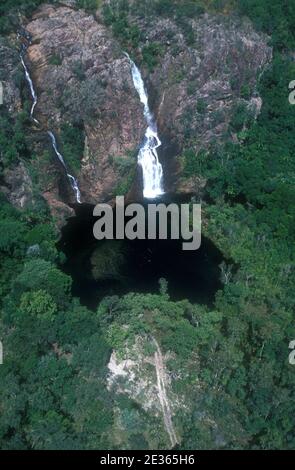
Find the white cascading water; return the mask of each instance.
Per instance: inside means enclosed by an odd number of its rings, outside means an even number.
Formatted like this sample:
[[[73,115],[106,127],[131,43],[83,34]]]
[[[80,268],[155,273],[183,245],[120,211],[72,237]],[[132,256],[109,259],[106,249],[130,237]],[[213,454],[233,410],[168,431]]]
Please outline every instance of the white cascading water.
[[[80,205],[81,202],[81,195],[77,181],[72,175],[68,173],[66,164],[62,155],[58,152],[56,140],[54,134],[50,131],[48,131],[48,136],[49,134],[52,144],[52,146],[59,160],[62,164],[66,172],[68,178],[70,182],[72,188],[75,194],[76,200]],[[33,102],[30,113],[30,117],[34,120],[35,123],[39,124],[39,122],[33,115],[35,107],[38,101],[36,92],[35,91],[33,83],[23,57],[26,52],[27,48],[23,45],[20,55],[21,62],[25,72],[25,76],[29,86]],[[29,43],[29,39],[26,34],[25,38]]]
[[[58,158],[62,164],[66,172],[73,190],[75,192],[76,200],[80,205],[81,202],[81,196],[77,181],[72,175],[68,173],[66,164],[63,157],[58,150],[56,140],[54,134],[50,131],[48,131],[48,136],[49,134],[52,144],[53,148]]]
[[[144,116],[148,126],[144,138],[143,143],[139,151],[138,158],[138,163],[141,165],[143,173],[143,197],[152,199],[164,193],[163,186],[163,169],[161,164],[159,161],[157,149],[161,146],[161,142],[158,136],[156,123],[154,117],[149,108],[148,97],[141,74],[138,68],[127,53],[125,53],[131,65],[131,70],[134,86],[138,93],[142,104],[144,105]]]
[[[38,120],[33,116],[34,110],[38,100],[37,101],[37,96],[35,91],[34,88],[33,83],[25,63],[23,58],[23,54],[21,52],[20,56],[21,62],[25,72],[25,76],[27,81],[29,85],[30,90],[33,101],[33,102],[30,113],[30,117],[38,124],[39,124]]]

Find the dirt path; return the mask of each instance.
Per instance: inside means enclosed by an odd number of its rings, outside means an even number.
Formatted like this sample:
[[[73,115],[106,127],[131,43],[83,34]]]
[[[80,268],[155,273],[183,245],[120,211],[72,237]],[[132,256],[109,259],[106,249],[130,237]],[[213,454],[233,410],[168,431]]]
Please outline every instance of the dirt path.
[[[171,442],[171,446],[174,447],[178,442],[172,420],[172,415],[169,402],[166,391],[167,378],[162,354],[158,342],[153,337],[153,341],[155,345],[157,350],[154,356],[157,379],[158,394],[163,413],[164,424],[168,434]]]

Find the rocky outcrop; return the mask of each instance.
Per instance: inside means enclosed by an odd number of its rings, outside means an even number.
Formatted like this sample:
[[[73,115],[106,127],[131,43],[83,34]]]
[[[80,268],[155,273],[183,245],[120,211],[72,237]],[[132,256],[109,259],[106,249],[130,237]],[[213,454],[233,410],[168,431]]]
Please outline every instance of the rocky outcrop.
[[[40,128],[32,127],[32,152],[38,156],[35,171],[40,173],[41,191],[55,215],[61,222],[72,213],[71,205],[76,201],[63,168],[52,151],[46,133],[49,128],[56,134],[60,152],[64,150],[61,130],[66,123],[81,133],[85,149],[72,162],[70,153],[67,163],[79,183],[82,202],[94,204],[127,192],[130,186],[125,181],[136,175],[135,188],[140,188],[140,171],[135,172],[137,150],[145,131],[142,106],[132,83],[129,60],[123,55],[123,48],[113,36],[111,27],[103,25],[101,12],[97,12],[97,18],[73,7],[68,3],[60,6],[42,5],[25,27],[33,38],[27,52],[26,61],[34,82],[38,97],[35,115],[40,122]],[[255,32],[249,22],[222,16],[205,15],[193,20],[187,20],[190,28],[189,42],[182,26],[174,19],[152,17],[153,21],[133,16],[129,21],[142,32],[138,47],[129,52],[141,68],[148,88],[151,107],[156,116],[161,140],[160,158],[164,168],[165,188],[166,192],[198,193],[206,183],[200,177],[192,181],[182,179],[181,159],[176,158],[188,147],[196,151],[218,145],[229,139],[236,140],[237,132],[260,113],[261,103],[257,90],[258,79],[271,59],[272,52],[266,37]],[[1,44],[0,53],[6,57],[7,106],[12,113],[20,108],[20,93],[13,78],[18,55],[15,51]],[[144,50],[155,43],[158,47],[156,63],[151,71],[144,57]],[[50,175],[47,182],[44,174]],[[48,158],[43,158],[44,151]]]
[[[18,86],[19,72],[19,57],[16,50],[12,48],[10,43],[6,40],[0,37],[0,76],[1,88],[0,93],[2,93],[0,105],[4,105],[12,115],[21,110],[21,101],[20,90]]]
[[[163,45],[163,53],[158,59],[159,63],[148,77],[148,82],[154,98],[153,108],[156,112],[160,134],[167,146],[162,156],[171,178],[173,171],[173,164],[171,167],[171,156],[181,153],[184,148],[194,148],[197,152],[200,148],[207,149],[213,145],[217,145],[229,139],[235,140],[239,127],[256,118],[260,111],[261,101],[257,91],[258,80],[272,57],[272,50],[268,45],[268,38],[255,32],[249,21],[222,16],[211,16],[206,14],[195,20],[187,20],[191,27],[190,46],[182,29],[172,19],[158,19],[151,28],[149,23],[141,22],[140,27],[145,33],[147,45],[158,43]],[[175,178],[169,181],[174,190],[185,190],[177,166]],[[187,191],[192,183],[188,182]],[[242,112],[245,118],[240,120]]]
[[[0,186],[0,190],[7,198],[10,203],[16,207],[22,209],[30,205],[32,201],[33,197],[33,187],[31,178],[28,172],[24,163],[20,162],[19,164],[15,165],[11,168],[5,169],[3,177],[4,181],[4,185]]]
[[[116,158],[125,156],[136,149],[143,135],[144,129],[142,109],[132,83],[128,61],[105,27],[83,11],[64,7],[46,6],[42,7],[35,15],[26,28],[32,36],[32,44],[28,49],[28,59],[38,96],[38,103],[35,113],[45,130],[48,126],[58,134],[63,123],[67,122],[83,128],[85,136],[85,150],[80,162],[81,167],[76,173],[80,188],[82,202],[93,203],[112,198],[121,179],[120,172],[116,166]],[[136,155],[134,154],[134,166],[136,166]],[[67,202],[75,202],[73,198]]]
[[[108,364],[109,373],[107,379],[107,384],[109,391],[115,394],[122,394],[127,396],[136,403],[143,408],[147,415],[154,419],[158,419],[158,425],[159,433],[163,433],[163,437],[165,441],[165,448],[173,448],[178,442],[178,437],[173,422],[173,417],[176,409],[184,409],[184,404],[181,400],[171,389],[171,377],[167,374],[166,365],[166,361],[170,358],[168,354],[163,356],[161,349],[157,341],[153,338],[145,338],[137,336],[132,347],[126,347],[122,353],[125,359],[120,360],[114,350]],[[128,328],[126,325],[126,332]]]

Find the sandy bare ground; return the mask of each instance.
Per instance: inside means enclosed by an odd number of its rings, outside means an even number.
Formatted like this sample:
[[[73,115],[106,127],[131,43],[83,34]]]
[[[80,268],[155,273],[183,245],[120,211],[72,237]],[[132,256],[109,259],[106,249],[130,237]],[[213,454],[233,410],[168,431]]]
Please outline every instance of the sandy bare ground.
[[[157,378],[157,382],[158,394],[163,414],[164,424],[170,439],[172,449],[178,442],[172,420],[172,415],[168,397],[167,398],[166,385],[168,382],[165,367],[161,350],[157,341],[153,337],[153,341],[157,349],[154,355],[155,366]]]

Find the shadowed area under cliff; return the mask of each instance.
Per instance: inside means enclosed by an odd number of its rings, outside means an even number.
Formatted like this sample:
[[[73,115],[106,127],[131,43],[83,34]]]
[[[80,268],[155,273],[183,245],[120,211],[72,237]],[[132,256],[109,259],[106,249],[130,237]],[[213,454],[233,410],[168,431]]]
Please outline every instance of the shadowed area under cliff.
[[[193,302],[212,305],[215,294],[221,287],[219,266],[223,260],[222,254],[208,238],[202,237],[201,247],[194,251],[182,251],[182,240],[110,240],[96,241],[93,235],[93,226],[96,219],[92,216],[93,206],[89,205],[81,205],[76,208],[76,216],[69,219],[62,232],[62,236],[59,246],[66,255],[67,261],[62,269],[73,277],[73,295],[78,296],[83,304],[91,308],[95,308],[102,297],[106,295],[120,295],[131,291],[138,292],[157,292],[159,288],[159,278],[165,278],[168,282],[168,292],[172,300],[180,300],[186,298]]]

